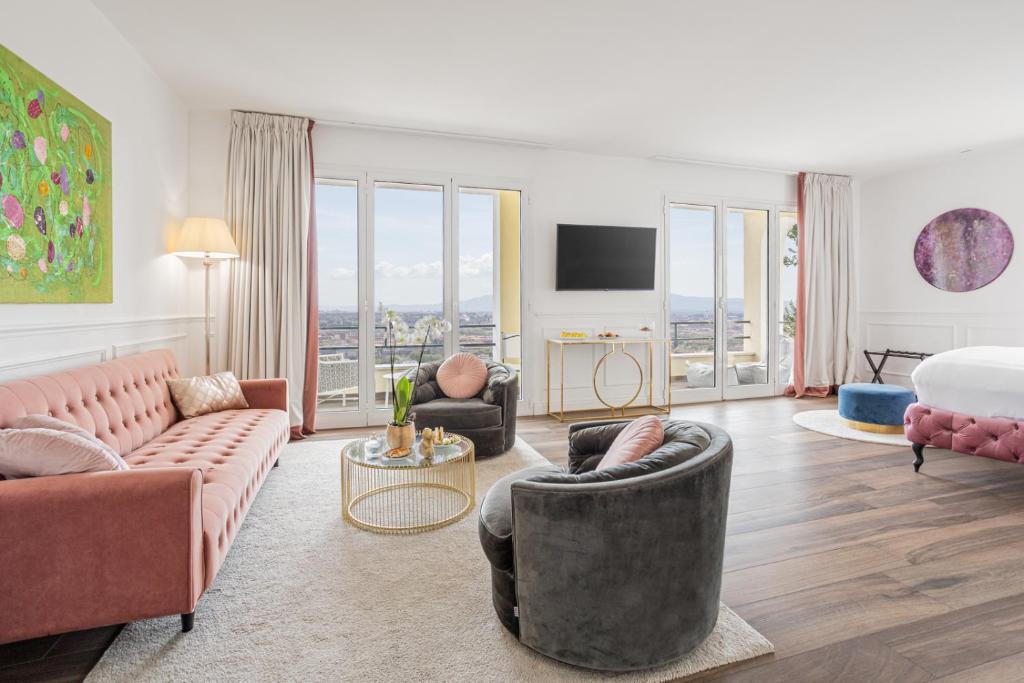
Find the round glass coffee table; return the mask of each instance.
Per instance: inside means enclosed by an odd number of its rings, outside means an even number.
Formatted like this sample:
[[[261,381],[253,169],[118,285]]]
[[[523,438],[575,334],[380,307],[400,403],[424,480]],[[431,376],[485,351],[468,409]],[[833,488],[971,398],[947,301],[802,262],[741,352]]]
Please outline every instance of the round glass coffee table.
[[[453,523],[466,515],[475,506],[475,450],[472,441],[461,436],[456,444],[445,446],[435,445],[433,457],[424,457],[418,435],[409,457],[391,458],[386,456],[387,447],[382,434],[366,439],[354,440],[343,446],[341,454],[341,485],[342,517],[350,524],[372,532],[391,534],[409,534],[438,528]]]

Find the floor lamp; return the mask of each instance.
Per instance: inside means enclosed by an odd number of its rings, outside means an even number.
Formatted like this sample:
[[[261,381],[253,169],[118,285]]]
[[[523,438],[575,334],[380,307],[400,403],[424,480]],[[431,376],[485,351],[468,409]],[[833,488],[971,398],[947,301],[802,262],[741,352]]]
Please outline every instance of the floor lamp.
[[[186,258],[201,258],[205,273],[205,330],[204,334],[205,348],[205,374],[211,374],[211,328],[210,305],[210,278],[211,269],[216,260],[239,258],[239,253],[226,223],[222,219],[199,217],[190,217],[185,222],[181,229],[174,254]]]

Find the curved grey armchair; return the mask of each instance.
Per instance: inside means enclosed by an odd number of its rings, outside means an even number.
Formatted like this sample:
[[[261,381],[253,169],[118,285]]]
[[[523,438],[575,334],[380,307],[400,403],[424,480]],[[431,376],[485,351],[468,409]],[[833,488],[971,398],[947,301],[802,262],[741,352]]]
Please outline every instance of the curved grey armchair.
[[[423,363],[415,382],[412,410],[417,428],[443,426],[445,430],[461,434],[473,441],[477,458],[487,457],[503,453],[511,448],[515,441],[518,392],[518,376],[512,368],[500,363],[487,361],[488,377],[484,389],[475,397],[467,399],[447,398],[435,379],[442,361]]]
[[[609,671],[628,671],[660,666],[686,654],[703,642],[717,624],[732,455],[731,437],[717,426],[666,419],[664,445],[639,461],[594,471],[599,459],[627,422],[582,423],[570,426],[568,472],[551,465],[524,470],[505,477],[491,488],[481,506],[479,528],[481,542],[492,567],[492,597],[499,619],[522,643],[547,656],[576,666]]]

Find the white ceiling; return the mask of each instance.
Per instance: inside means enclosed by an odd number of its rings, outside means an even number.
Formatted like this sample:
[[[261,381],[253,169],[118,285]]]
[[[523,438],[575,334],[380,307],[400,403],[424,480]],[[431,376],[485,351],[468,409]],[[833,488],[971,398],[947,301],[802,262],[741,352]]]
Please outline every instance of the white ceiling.
[[[999,141],[1024,137],[1024,2],[1017,0],[524,0],[502,3],[479,0],[276,0],[175,0],[171,2],[92,0],[193,109],[239,108],[306,115],[319,118],[535,141],[567,149],[642,157],[659,155],[778,168],[868,174]]]

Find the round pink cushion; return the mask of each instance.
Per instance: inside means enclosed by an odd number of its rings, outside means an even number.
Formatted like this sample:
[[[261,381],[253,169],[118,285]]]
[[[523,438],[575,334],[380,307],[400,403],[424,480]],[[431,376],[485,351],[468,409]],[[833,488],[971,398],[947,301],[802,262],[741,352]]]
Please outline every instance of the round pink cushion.
[[[616,465],[636,461],[649,454],[662,445],[664,440],[664,430],[661,420],[654,416],[645,416],[637,419],[626,426],[615,439],[595,470],[601,470]]]
[[[480,393],[486,384],[487,376],[487,368],[484,361],[471,353],[462,352],[454,355],[445,360],[437,371],[436,380],[444,394],[449,397],[462,399],[471,398]]]

